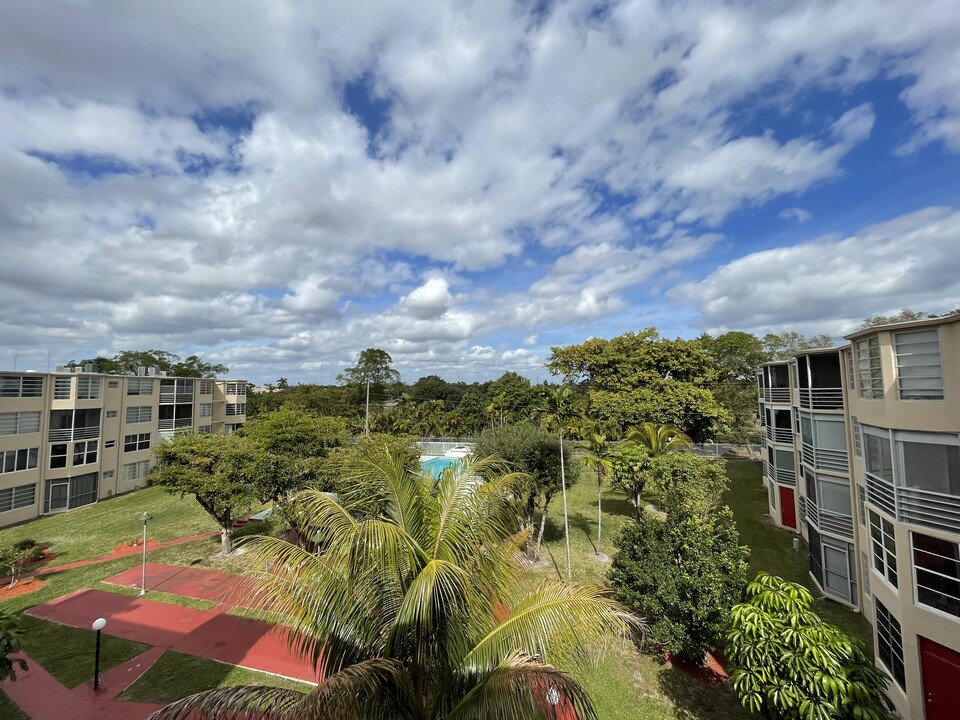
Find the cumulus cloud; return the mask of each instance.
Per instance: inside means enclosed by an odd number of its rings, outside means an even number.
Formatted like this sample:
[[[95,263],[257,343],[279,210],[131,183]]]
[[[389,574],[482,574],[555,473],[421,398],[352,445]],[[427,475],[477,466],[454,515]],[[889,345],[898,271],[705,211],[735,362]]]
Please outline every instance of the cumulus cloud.
[[[425,2],[402,6],[377,0],[350,3],[172,2],[152,11],[137,3],[59,3],[54,9],[29,0],[11,0],[0,7],[0,273],[6,313],[0,324],[0,342],[13,353],[65,359],[141,345],[204,354],[256,380],[316,378],[320,368],[351,364],[360,348],[382,345],[409,374],[450,371],[455,376],[491,378],[510,365],[530,367],[537,336],[579,342],[585,327],[656,304],[663,288],[698,271],[717,252],[726,260],[749,251],[724,225],[734,215],[759,209],[774,198],[811,207],[805,195],[845,179],[851,157],[868,144],[873,152],[960,151],[960,59],[953,29],[960,21],[957,3],[858,0],[815,7],[804,3],[614,3],[601,15],[579,0],[533,8],[507,0],[468,4]],[[870,82],[895,83],[910,121],[899,126],[889,148],[876,148],[882,104],[850,99]],[[699,283],[674,292],[725,318],[724,302]],[[796,206],[780,216],[803,223],[810,213]],[[368,95],[366,104],[348,102],[346,87]]]
[[[680,284],[669,293],[674,300],[691,303],[698,311],[701,325],[712,330],[734,329],[781,330],[786,328],[838,335],[856,328],[865,317],[892,312],[904,307],[931,312],[947,310],[960,304],[960,255],[957,251],[957,239],[960,235],[960,212],[950,208],[932,207],[864,228],[849,236],[828,236],[795,245],[749,254],[715,270],[701,281]]]

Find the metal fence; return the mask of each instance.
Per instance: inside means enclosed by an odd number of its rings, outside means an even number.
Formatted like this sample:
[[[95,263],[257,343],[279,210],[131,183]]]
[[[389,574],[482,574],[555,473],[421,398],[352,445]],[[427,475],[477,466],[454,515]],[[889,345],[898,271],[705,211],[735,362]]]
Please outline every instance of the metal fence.
[[[712,457],[732,459],[746,459],[757,460],[761,459],[761,454],[762,446],[758,444],[746,444],[740,445],[736,444],[716,443],[703,443],[695,444],[690,450],[695,454],[702,457]]]
[[[476,438],[424,438],[417,441],[417,444],[420,448],[422,455],[440,456],[444,455],[447,451],[457,447],[466,446],[472,449],[476,443]]]

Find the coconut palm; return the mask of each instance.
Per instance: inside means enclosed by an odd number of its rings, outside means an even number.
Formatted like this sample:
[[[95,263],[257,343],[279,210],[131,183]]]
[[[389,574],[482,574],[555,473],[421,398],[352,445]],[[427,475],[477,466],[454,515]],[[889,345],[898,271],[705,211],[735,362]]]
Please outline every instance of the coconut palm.
[[[564,520],[564,532],[566,552],[567,578],[568,582],[572,582],[572,572],[569,531],[563,439],[565,433],[569,433],[570,429],[575,426],[582,415],[580,404],[567,385],[558,388],[545,388],[544,405],[541,411],[541,421],[545,429],[558,434],[560,443],[560,456],[561,484]]]
[[[314,660],[319,684],[309,692],[265,687],[224,688],[193,695],[153,714],[152,720],[225,717],[215,713],[229,710],[238,716],[298,720],[449,720],[545,718],[558,691],[583,719],[597,717],[586,692],[559,668],[585,661],[613,635],[627,635],[640,623],[599,588],[546,581],[527,595],[518,595],[519,551],[526,536],[512,533],[510,502],[524,477],[503,472],[499,463],[489,459],[448,469],[436,480],[426,475],[412,476],[389,451],[368,460],[340,504],[318,490],[305,490],[295,498],[298,533],[313,540],[318,549],[312,553],[278,538],[256,537],[246,546],[259,567],[267,568],[257,576],[261,606],[290,618],[292,647]]]
[[[605,433],[590,432],[580,446],[584,452],[581,456],[581,461],[596,474],[598,489],[598,536],[596,550],[598,556],[602,555],[601,549],[602,533],[602,487],[604,478],[613,470],[612,458],[613,454],[607,446]]]
[[[680,430],[670,425],[645,422],[628,432],[624,444],[631,446],[638,446],[644,448],[650,457],[654,457],[668,453],[686,449],[692,447],[692,440]]]

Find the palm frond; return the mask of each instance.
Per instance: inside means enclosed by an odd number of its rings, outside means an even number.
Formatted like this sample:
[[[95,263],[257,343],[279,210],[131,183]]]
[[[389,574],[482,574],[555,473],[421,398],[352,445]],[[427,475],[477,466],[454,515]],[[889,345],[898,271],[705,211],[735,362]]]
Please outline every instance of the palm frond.
[[[256,717],[262,720],[284,720],[296,717],[295,712],[305,700],[308,694],[295,690],[263,686],[235,686],[205,691],[191,695],[152,713],[147,720],[240,720],[244,718]]]

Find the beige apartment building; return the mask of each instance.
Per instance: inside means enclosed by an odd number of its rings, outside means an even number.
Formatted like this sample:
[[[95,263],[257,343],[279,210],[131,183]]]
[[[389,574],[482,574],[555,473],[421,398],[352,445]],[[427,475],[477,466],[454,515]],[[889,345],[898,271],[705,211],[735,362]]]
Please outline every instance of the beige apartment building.
[[[138,376],[105,375],[95,372],[93,367],[79,368],[61,367],[54,373],[14,372],[0,371],[0,527],[63,511],[143,487],[154,461],[151,450],[162,440],[181,430],[230,433],[245,422],[247,382],[243,381],[168,377],[151,368],[143,368]]]
[[[759,378],[765,449],[764,481],[770,492],[770,515],[778,525],[802,533],[808,542],[811,576],[825,596],[859,609],[873,627],[877,665],[889,674],[888,694],[903,718],[937,720],[960,717],[960,373],[960,315],[870,328],[846,336],[851,345],[840,349],[804,351],[789,362],[764,365]],[[792,444],[783,431],[789,421],[793,429]]]

